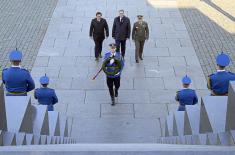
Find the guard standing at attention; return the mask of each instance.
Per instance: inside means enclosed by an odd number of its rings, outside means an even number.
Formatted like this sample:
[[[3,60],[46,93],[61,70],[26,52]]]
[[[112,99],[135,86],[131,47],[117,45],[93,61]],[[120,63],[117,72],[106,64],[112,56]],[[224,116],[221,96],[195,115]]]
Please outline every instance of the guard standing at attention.
[[[132,31],[132,39],[135,43],[135,57],[136,63],[139,63],[139,59],[142,60],[143,60],[143,50],[145,42],[145,40],[148,40],[149,38],[149,30],[147,22],[143,21],[143,17],[142,15],[138,15],[138,17],[137,15],[138,21],[134,23]]]
[[[211,95],[214,96],[226,96],[228,95],[229,81],[234,81],[235,79],[235,74],[231,72],[225,70],[225,67],[229,65],[230,61],[230,60],[229,56],[225,54],[223,52],[217,56],[216,61],[218,69],[217,72],[208,76],[208,85],[207,83],[208,89],[212,90],[211,91]]]
[[[121,73],[123,69],[124,65],[124,62],[120,53],[121,52],[116,52],[116,44],[112,43],[114,44],[110,44],[110,49],[111,51],[105,54],[104,61],[102,67],[102,68],[105,73],[107,77],[107,85],[109,89],[109,91],[111,98],[112,104],[110,105],[115,105],[115,97],[118,97],[118,90],[120,86]]]
[[[185,111],[185,105],[193,105],[197,104],[198,100],[198,98],[196,94],[195,90],[189,88],[189,87],[191,83],[191,79],[186,74],[186,76],[182,78],[183,89],[181,89],[181,90],[177,92],[175,99],[179,102],[179,106],[178,111]]]
[[[54,109],[53,105],[57,103],[58,102],[58,98],[57,97],[54,89],[48,88],[49,80],[49,78],[45,75],[40,78],[40,82],[42,86],[42,87],[35,90],[34,95],[35,99],[37,99],[39,103],[39,104],[43,105],[47,105],[48,111],[54,111]]]
[[[10,53],[9,58],[11,62],[11,67],[9,68],[5,68],[2,73],[2,80],[5,85],[7,91],[6,95],[9,96],[27,96],[27,93],[35,88],[35,84],[31,76],[29,71],[21,67],[20,65],[22,58],[22,54],[20,51],[16,50],[15,50]]]

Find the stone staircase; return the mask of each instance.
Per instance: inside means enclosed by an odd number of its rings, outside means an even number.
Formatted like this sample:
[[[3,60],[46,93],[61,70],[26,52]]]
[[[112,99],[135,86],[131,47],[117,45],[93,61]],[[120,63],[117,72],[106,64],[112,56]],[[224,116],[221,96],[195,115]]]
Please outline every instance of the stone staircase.
[[[202,97],[209,93],[206,87],[206,81],[199,62],[178,9],[176,0],[131,0],[59,0],[43,41],[31,73],[39,88],[38,78],[46,73],[51,78],[50,87],[55,88],[60,102],[54,106],[58,112],[48,113],[44,109],[37,105],[34,99],[25,98],[26,102],[22,103],[21,121],[12,124],[14,130],[8,131],[13,133],[13,138],[4,138],[10,140],[7,145],[21,145],[0,147],[0,154],[10,154],[25,155],[29,154],[52,155],[73,155],[77,154],[92,155],[166,155],[172,154],[177,155],[203,155],[207,154],[220,155],[235,155],[235,148],[230,146],[216,146],[212,143],[203,143],[192,146],[192,136],[198,134],[200,129],[200,106],[187,107],[187,112],[183,114],[179,112],[172,115],[172,111],[176,111],[177,105],[174,100],[175,93],[181,86],[180,78],[187,73],[193,80],[192,87],[196,89],[198,96]],[[101,65],[101,61],[95,63],[93,50],[94,42],[87,37],[91,18],[95,15],[96,11],[102,11],[111,28],[112,22],[118,9],[125,9],[133,24],[137,14],[143,14],[150,27],[150,39],[145,45],[144,60],[139,64],[135,64],[134,55],[134,44],[128,41],[125,67],[123,71],[119,96],[117,100],[118,104],[110,107],[110,99],[105,81],[105,75],[101,74],[94,82],[91,78]],[[24,117],[25,112],[36,114],[34,120],[40,126],[32,126],[30,134],[26,134],[29,140],[23,140],[19,138],[19,142],[13,141],[15,134],[24,132],[29,129],[26,117]],[[4,113],[0,112],[1,118],[0,126],[3,131],[7,131],[4,124]],[[108,51],[108,44],[114,40],[110,38],[104,41],[104,52]],[[62,144],[61,137],[67,137],[63,142],[68,144]],[[65,115],[74,120],[68,119],[66,126]],[[33,143],[37,145],[22,145]],[[36,138],[32,141],[32,135]],[[209,141],[207,137],[205,142]]]
[[[30,96],[5,96],[4,93],[3,86],[0,82],[0,108],[1,106],[0,114],[1,118],[0,127],[0,146],[11,146],[18,145],[16,146],[27,145],[34,145],[57,144],[71,144],[76,142],[77,139],[71,138],[71,130],[72,124],[68,120],[66,116],[55,111],[47,111],[47,106],[39,105],[32,105],[31,102]]]
[[[217,146],[187,145],[183,145],[161,144],[62,144],[58,145],[41,145],[33,146],[11,147],[0,147],[0,153],[5,155],[29,155],[33,154],[48,155],[170,155],[209,155],[234,155],[235,149],[234,147]]]
[[[200,104],[193,106],[192,105],[186,106],[186,111],[177,111],[169,115],[165,118],[160,118],[162,125],[162,137],[157,140],[161,143],[176,144],[213,145],[219,145],[234,146],[235,142],[234,114],[235,110],[234,106],[235,102],[235,81],[230,82],[230,83],[228,96],[207,96],[203,97]]]

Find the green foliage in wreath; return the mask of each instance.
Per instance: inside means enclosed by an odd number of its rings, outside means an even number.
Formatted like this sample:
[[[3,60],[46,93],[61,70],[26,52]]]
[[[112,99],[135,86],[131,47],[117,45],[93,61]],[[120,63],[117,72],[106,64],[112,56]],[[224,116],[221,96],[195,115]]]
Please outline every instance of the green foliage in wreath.
[[[107,76],[114,76],[120,72],[121,70],[122,65],[120,60],[113,57],[111,57],[105,60],[104,61],[102,67],[102,69]],[[111,59],[114,59],[114,62],[115,66],[107,66]],[[111,73],[109,70],[108,72],[108,69],[112,69]]]

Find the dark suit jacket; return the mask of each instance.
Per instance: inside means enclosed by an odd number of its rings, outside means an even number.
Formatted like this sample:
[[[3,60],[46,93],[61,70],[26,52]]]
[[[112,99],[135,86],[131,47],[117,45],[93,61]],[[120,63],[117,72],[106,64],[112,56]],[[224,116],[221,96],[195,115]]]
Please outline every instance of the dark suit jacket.
[[[90,27],[90,32],[89,34],[91,37],[92,35],[95,40],[98,39],[104,39],[105,37],[105,33],[108,38],[109,34],[109,30],[108,25],[105,19],[101,18],[100,22],[99,20],[98,22],[96,18],[95,18],[93,19],[92,19]]]
[[[128,17],[124,16],[120,22],[120,18],[119,16],[115,18],[114,21],[112,31],[112,37],[113,37],[118,40],[127,40],[125,39],[130,38],[131,28],[130,21]]]

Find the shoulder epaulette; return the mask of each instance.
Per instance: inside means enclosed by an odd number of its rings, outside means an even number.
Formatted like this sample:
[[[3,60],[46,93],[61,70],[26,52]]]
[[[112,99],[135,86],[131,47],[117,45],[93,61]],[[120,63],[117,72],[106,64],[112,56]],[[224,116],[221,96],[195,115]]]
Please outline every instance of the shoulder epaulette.
[[[50,88],[46,87],[50,90],[55,90],[52,88]]]
[[[234,75],[235,73],[234,73],[230,71],[227,72]]]
[[[23,68],[20,69],[28,72],[29,72],[27,69]]]
[[[215,73],[211,73],[213,74],[208,75],[208,77],[212,77],[210,76],[215,75]]]
[[[10,68],[5,68],[1,71],[5,71],[6,70]]]

